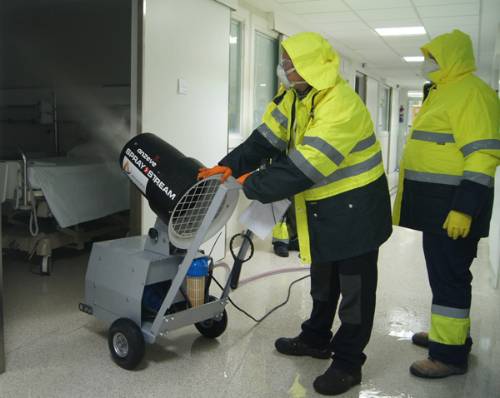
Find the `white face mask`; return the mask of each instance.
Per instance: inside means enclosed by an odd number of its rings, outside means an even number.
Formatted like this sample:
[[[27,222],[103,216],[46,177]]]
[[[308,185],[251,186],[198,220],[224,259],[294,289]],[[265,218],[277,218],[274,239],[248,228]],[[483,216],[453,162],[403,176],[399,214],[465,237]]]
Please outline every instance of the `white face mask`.
[[[440,68],[438,64],[435,60],[426,57],[423,62],[421,66],[421,75],[429,80],[433,80],[429,78],[429,74],[436,71],[440,69]]]
[[[282,64],[278,64],[277,67],[276,72],[279,82],[284,85],[284,86],[287,90],[294,86],[292,84],[289,80]]]
[[[287,75],[292,72],[296,70],[295,68],[292,68],[285,71],[285,70],[282,64],[281,63],[277,65],[276,73],[279,81],[284,85],[287,90],[296,86],[296,85],[306,83],[306,81],[300,80],[302,81],[292,82],[289,80]]]

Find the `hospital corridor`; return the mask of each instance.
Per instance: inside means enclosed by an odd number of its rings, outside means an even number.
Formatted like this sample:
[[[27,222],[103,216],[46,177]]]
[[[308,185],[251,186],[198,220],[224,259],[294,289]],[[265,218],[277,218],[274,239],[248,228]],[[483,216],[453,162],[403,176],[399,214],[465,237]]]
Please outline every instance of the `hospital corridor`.
[[[126,398],[141,397],[300,398],[330,396],[369,398],[500,398],[500,0],[0,0],[0,242],[0,398]]]

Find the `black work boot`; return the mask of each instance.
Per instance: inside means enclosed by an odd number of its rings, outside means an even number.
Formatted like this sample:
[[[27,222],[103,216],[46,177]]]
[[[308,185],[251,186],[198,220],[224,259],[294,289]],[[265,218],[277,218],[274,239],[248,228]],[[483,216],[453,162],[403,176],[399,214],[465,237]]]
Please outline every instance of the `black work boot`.
[[[298,337],[292,338],[283,338],[278,338],[275,342],[275,347],[277,351],[285,355],[296,356],[309,356],[314,358],[323,359],[327,359],[331,358],[332,354],[330,347],[328,345],[324,347],[313,347],[309,345]]]
[[[333,365],[328,368],[324,374],[316,378],[313,384],[315,391],[323,395],[338,395],[347,391],[352,387],[361,383],[361,370],[354,373],[350,373],[335,367]]]
[[[289,251],[299,251],[299,245],[298,238],[296,237],[291,239],[290,238],[290,242],[288,246]]]
[[[289,253],[288,244],[283,242],[277,242],[273,243],[273,249],[275,254],[281,257],[288,257],[289,255]]]

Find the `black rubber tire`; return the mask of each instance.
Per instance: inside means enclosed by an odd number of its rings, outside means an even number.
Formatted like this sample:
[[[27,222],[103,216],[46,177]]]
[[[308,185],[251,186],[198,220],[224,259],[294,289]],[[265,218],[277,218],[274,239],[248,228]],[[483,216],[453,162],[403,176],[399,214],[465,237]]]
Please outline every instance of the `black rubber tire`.
[[[215,318],[196,323],[195,324],[196,329],[205,337],[214,339],[218,337],[223,334],[227,327],[228,321],[227,313],[225,309],[224,310],[221,317],[219,320],[215,319]],[[211,295],[209,298],[209,302],[215,301],[217,299]]]
[[[145,353],[145,341],[141,329],[132,320],[125,318],[120,318],[111,325],[108,336],[108,346],[110,350],[113,361],[119,366],[128,370],[134,370],[143,358]],[[120,338],[124,338],[126,340],[127,348],[121,355],[116,351],[114,343],[115,336],[118,337],[118,333]]]

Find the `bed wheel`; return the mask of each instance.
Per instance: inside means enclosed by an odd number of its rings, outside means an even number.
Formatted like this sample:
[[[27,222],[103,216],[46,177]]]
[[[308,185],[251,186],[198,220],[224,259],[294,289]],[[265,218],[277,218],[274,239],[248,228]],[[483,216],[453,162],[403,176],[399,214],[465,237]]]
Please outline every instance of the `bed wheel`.
[[[113,361],[119,366],[128,370],[134,370],[144,357],[145,349],[145,344],[143,335],[141,330],[132,320],[125,318],[120,318],[111,325],[108,336],[108,344]]]
[[[40,274],[44,276],[48,276],[51,274],[52,266],[52,257],[50,256],[43,256],[40,268]]]

